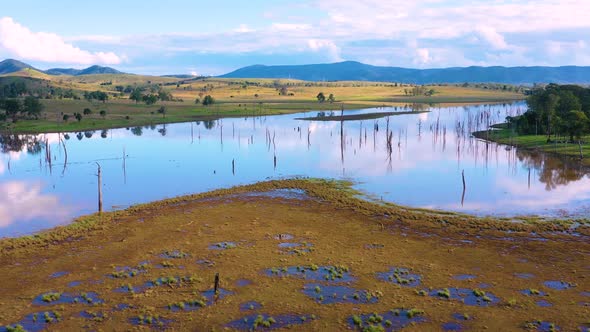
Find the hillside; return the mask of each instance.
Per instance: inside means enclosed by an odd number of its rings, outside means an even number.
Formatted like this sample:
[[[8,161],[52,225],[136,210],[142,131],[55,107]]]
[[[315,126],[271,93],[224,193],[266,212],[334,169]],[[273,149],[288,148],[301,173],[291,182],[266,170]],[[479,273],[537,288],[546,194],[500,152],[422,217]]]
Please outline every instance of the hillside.
[[[94,65],[84,69],[64,68],[54,68],[46,70],[47,71],[40,70],[26,63],[12,59],[6,59],[0,63],[0,75],[14,74],[17,76],[23,76],[23,72],[27,72],[34,71],[43,74],[54,76],[64,75],[75,76],[87,75],[104,74],[124,74],[122,72],[110,67],[106,67]],[[24,76],[29,76],[31,75],[24,74]],[[38,74],[32,76],[39,76]]]
[[[21,71],[25,69],[30,69],[42,72],[41,71],[25,63],[12,59],[7,59],[5,60],[0,62],[0,75],[8,74]]]
[[[406,68],[374,66],[351,61],[328,64],[294,65],[269,66],[259,65],[245,67],[221,76],[225,78],[288,78],[312,81],[342,81],[346,80],[399,82],[421,84],[444,83],[477,83],[490,82],[511,84],[554,83],[571,83],[586,84],[590,83],[590,67],[578,67],[574,66],[554,67],[464,67],[436,69],[410,69]]]

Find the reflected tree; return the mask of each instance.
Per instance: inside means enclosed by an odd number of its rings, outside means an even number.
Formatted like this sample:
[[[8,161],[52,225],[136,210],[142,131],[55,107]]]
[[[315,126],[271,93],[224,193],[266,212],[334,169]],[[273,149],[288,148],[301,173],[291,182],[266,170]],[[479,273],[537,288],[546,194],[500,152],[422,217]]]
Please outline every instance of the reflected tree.
[[[140,126],[136,126],[138,127],[133,127],[131,130],[132,134],[136,136],[142,136],[143,132],[143,128]]]
[[[517,157],[523,164],[527,168],[535,169],[539,174],[539,181],[545,184],[545,189],[548,191],[554,190],[559,186],[564,186],[572,182],[578,181],[588,174],[588,171],[583,168],[580,164],[566,161],[544,153],[518,150],[517,153]]]
[[[0,148],[2,153],[26,151],[30,154],[36,155],[42,151],[42,145],[38,137],[33,135],[12,135],[0,135]]]

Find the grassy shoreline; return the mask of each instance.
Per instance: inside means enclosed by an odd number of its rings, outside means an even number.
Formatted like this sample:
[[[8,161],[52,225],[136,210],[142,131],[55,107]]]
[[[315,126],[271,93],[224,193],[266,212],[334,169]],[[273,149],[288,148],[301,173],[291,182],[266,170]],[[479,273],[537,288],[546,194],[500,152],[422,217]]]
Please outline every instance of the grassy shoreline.
[[[295,330],[322,331],[362,330],[371,325],[389,326],[401,319],[407,331],[440,330],[448,321],[455,321],[468,330],[517,330],[540,321],[554,323],[563,330],[571,331],[587,323],[588,308],[580,304],[588,300],[583,293],[590,285],[585,275],[590,244],[582,237],[548,232],[564,229],[566,225],[546,223],[510,223],[492,219],[405,208],[358,199],[347,182],[294,179],[265,182],[134,206],[128,210],[83,217],[74,224],[53,229],[37,236],[0,241],[0,271],[3,288],[0,327],[21,324],[51,330],[126,330],[152,328],[183,331],[233,329],[244,324],[243,330],[256,327],[255,318],[261,314],[269,327],[278,327],[285,314],[295,318],[290,323]],[[279,189],[302,189],[306,194],[279,196],[247,195],[251,192],[266,192]],[[213,280],[218,273],[222,292],[218,298],[212,298]],[[550,280],[562,282],[569,289],[555,290],[545,283]],[[457,288],[463,289],[468,301],[454,298]],[[535,302],[542,299],[551,303],[551,308],[543,308]],[[364,314],[377,313],[385,319],[368,319]],[[579,229],[589,235],[587,225]]]
[[[319,179],[288,179],[284,180],[273,180],[215,190],[203,193],[187,195],[134,205],[126,209],[80,216],[74,219],[72,223],[39,232],[39,233],[12,238],[0,238],[0,255],[19,248],[34,246],[44,246],[54,243],[58,243],[92,230],[99,230],[112,225],[116,219],[140,212],[155,211],[160,208],[184,204],[199,200],[252,192],[262,192],[280,189],[292,189],[303,190],[311,197],[329,202],[345,209],[351,209],[362,214],[371,215],[381,214],[398,217],[400,221],[416,226],[419,219],[421,225],[430,228],[438,228],[443,227],[466,232],[488,230],[493,231],[530,232],[567,232],[572,224],[579,222],[583,226],[577,231],[590,236],[590,221],[582,220],[548,219],[531,216],[517,216],[512,218],[480,217],[460,213],[408,207],[386,202],[380,202],[358,198],[364,195],[352,188],[352,183],[343,181]]]
[[[497,129],[503,126],[500,124],[495,126],[496,129],[475,132],[471,134],[477,138],[510,146],[526,150],[546,153],[557,157],[564,158],[574,162],[578,162],[587,167],[590,167],[590,144],[587,143],[590,141],[590,136],[582,137],[582,158],[580,158],[580,145],[564,142],[555,142],[547,143],[547,135],[519,135],[513,132],[509,129]]]

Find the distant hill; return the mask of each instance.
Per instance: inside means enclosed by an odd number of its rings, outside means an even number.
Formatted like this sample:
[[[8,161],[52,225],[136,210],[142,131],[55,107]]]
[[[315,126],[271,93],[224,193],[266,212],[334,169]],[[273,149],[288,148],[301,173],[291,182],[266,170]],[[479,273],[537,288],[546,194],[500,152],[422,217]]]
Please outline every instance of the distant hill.
[[[567,66],[561,67],[475,67],[462,67],[435,69],[410,69],[406,68],[374,66],[352,61],[324,64],[267,66],[259,65],[245,67],[221,76],[225,78],[287,78],[311,81],[374,81],[397,82],[421,84],[444,83],[481,83],[488,82],[514,84],[551,83],[571,83],[586,84],[590,83],[590,67]]]
[[[50,69],[44,72],[50,75],[68,75],[77,76],[83,75],[106,74],[124,74],[116,69],[110,67],[106,67],[95,65],[92,66],[85,69],[61,68],[56,68]]]
[[[30,65],[14,59],[6,59],[0,63],[0,75],[4,75],[16,73],[22,76],[23,71],[29,72],[33,71],[53,76],[62,75],[70,75],[75,76],[99,74],[124,74],[114,68],[95,65],[84,69],[62,68],[57,68],[49,69],[45,71],[37,69]]]
[[[12,59],[7,59],[1,62],[0,63],[0,75],[8,74],[26,69],[30,69],[42,72],[42,71],[35,68],[25,63]]]
[[[82,70],[78,69],[70,68],[53,68],[45,71],[47,74],[55,76],[62,75],[68,75],[75,76],[79,74]]]

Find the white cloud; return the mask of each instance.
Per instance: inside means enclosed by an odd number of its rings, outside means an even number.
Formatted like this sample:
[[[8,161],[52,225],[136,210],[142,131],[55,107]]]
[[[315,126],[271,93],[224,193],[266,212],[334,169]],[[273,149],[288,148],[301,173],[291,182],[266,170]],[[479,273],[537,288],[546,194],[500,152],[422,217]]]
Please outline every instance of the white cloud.
[[[241,33],[247,33],[255,31],[255,30],[250,28],[249,26],[245,24],[241,24],[238,28],[234,29],[234,32]]]
[[[324,50],[328,52],[332,61],[342,61],[342,57],[340,55],[340,49],[334,42],[330,40],[316,39],[309,39],[308,42],[308,46],[312,51],[317,52]]]
[[[429,63],[432,59],[431,59],[429,50],[425,48],[420,48],[416,49],[416,62],[420,65],[424,65]]]
[[[0,46],[12,54],[22,59],[46,62],[76,64],[121,64],[122,58],[112,52],[91,52],[83,50],[65,42],[62,37],[52,33],[40,32],[32,32],[27,28],[16,22],[11,17],[4,17],[0,19]]]
[[[479,35],[486,41],[494,48],[500,50],[508,49],[508,45],[505,40],[503,36],[500,34],[493,28],[485,26],[481,26],[476,29]]]

